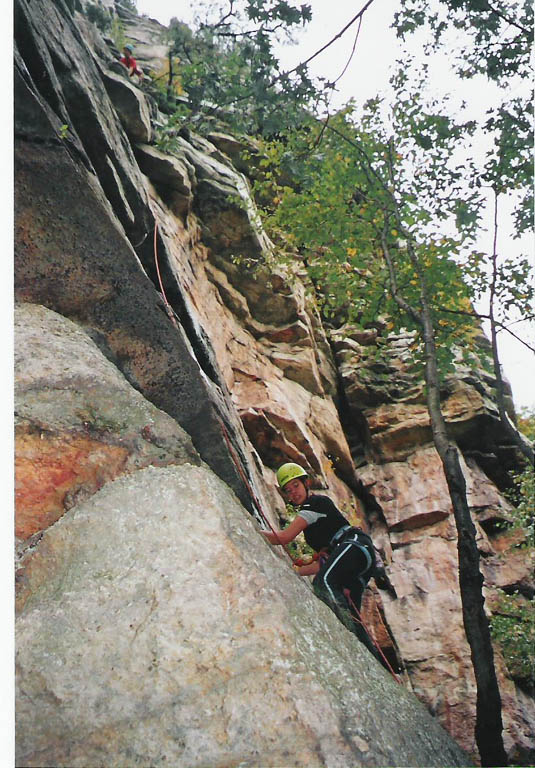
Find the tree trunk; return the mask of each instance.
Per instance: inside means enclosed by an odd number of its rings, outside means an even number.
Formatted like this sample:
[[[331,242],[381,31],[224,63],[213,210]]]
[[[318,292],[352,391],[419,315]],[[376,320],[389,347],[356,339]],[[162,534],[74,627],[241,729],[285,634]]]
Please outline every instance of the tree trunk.
[[[168,55],[168,69],[167,94],[167,100],[169,104],[174,103],[173,84],[174,75],[173,68],[173,63],[172,52],[169,48]]]
[[[411,306],[398,291],[395,266],[388,247],[386,232],[387,216],[382,235],[383,254],[388,268],[391,294],[396,302],[419,326],[425,349],[425,375],[427,404],[435,447],[441,459],[452,505],[458,536],[459,585],[465,633],[470,649],[477,690],[475,739],[483,766],[508,766],[502,735],[501,698],[496,675],[489,623],[484,611],[484,600],[482,590],[483,578],[479,568],[479,553],[476,542],[476,532],[467,501],[465,480],[462,470],[457,449],[449,440],[440,400],[440,382],[434,331],[425,275],[409,240],[408,245],[409,256],[420,282],[420,312]],[[395,197],[391,197],[399,230],[403,232],[403,225]],[[394,179],[391,162],[390,169],[392,184]]]
[[[501,698],[494,665],[494,657],[488,621],[484,611],[484,600],[482,592],[483,578],[479,568],[479,554],[476,542],[476,532],[466,497],[466,485],[457,450],[449,441],[440,403],[440,390],[434,334],[429,309],[424,295],[421,319],[426,359],[425,372],[428,407],[435,446],[441,458],[455,517],[458,537],[459,583],[465,632],[470,648],[477,689],[475,737],[483,766],[504,766],[508,765],[502,736],[503,726],[501,714]]]

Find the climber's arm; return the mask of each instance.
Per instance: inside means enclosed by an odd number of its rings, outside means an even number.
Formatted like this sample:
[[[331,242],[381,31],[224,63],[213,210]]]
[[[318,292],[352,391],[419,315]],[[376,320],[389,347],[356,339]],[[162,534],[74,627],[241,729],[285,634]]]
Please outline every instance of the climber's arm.
[[[262,532],[268,541],[272,544],[278,545],[276,544],[284,545],[294,540],[298,534],[302,532],[307,527],[308,523],[303,518],[296,516],[292,522],[283,530],[275,531],[264,531]]]

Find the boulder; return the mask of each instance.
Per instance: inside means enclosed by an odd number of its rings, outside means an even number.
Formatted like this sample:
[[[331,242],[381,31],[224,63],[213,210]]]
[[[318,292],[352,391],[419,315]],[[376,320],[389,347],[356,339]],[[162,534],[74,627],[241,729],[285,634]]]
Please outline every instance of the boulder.
[[[51,525],[80,500],[90,496],[106,483],[118,476],[151,464],[161,466],[188,461],[198,463],[199,459],[189,437],[171,417],[156,408],[131,386],[82,329],[69,320],[42,306],[24,304],[15,309],[15,384],[16,536],[23,540]]]
[[[144,95],[123,77],[109,71],[104,73],[104,83],[108,94],[113,104],[125,131],[132,142],[147,143],[151,141],[153,134],[148,106]]]
[[[162,468],[148,467],[108,484],[93,497],[69,512],[44,534],[37,550],[26,554],[28,575],[17,621],[17,764],[28,766],[177,766],[235,765],[248,766],[451,766],[470,765],[465,755],[411,693],[395,682],[256,532],[252,521],[226,486],[206,468],[186,465]]]

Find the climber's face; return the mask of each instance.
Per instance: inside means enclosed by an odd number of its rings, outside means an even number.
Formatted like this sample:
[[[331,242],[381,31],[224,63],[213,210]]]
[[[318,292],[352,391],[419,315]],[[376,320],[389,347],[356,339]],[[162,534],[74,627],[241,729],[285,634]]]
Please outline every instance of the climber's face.
[[[308,492],[303,480],[299,478],[295,478],[291,480],[284,486],[283,493],[286,498],[291,504],[296,506],[302,504],[306,501]]]

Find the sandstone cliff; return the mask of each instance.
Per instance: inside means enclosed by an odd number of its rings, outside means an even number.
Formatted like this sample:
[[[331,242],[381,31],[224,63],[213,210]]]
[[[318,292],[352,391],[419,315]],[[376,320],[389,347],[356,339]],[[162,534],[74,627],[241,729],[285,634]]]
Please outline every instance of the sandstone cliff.
[[[405,363],[410,337],[388,335],[383,324],[363,333],[349,327],[325,329],[310,297],[307,283],[270,267],[272,247],[259,224],[235,138],[217,133],[202,138],[184,129],[170,155],[154,147],[155,127],[163,119],[150,99],[121,73],[108,46],[85,16],[61,0],[17,0],[15,13],[16,179],[16,400],[18,765],[467,765],[459,745],[474,756],[474,684],[458,594],[455,531],[447,490],[431,440],[422,387]],[[405,685],[396,685],[258,534],[258,506],[275,520],[283,510],[272,472],[286,458],[303,464],[351,518],[369,527],[385,555],[393,592],[368,589],[365,614],[390,661],[400,670]],[[463,454],[489,599],[498,587],[534,594],[530,564],[495,526],[509,511],[501,492],[504,468],[514,465],[514,451],[499,426],[491,379],[483,371],[458,369],[444,394],[446,415]],[[535,709],[532,698],[508,677],[497,653],[508,752],[518,764],[533,758]],[[166,54],[159,24],[125,15],[126,31],[146,67]],[[372,352],[381,345],[382,363]]]

